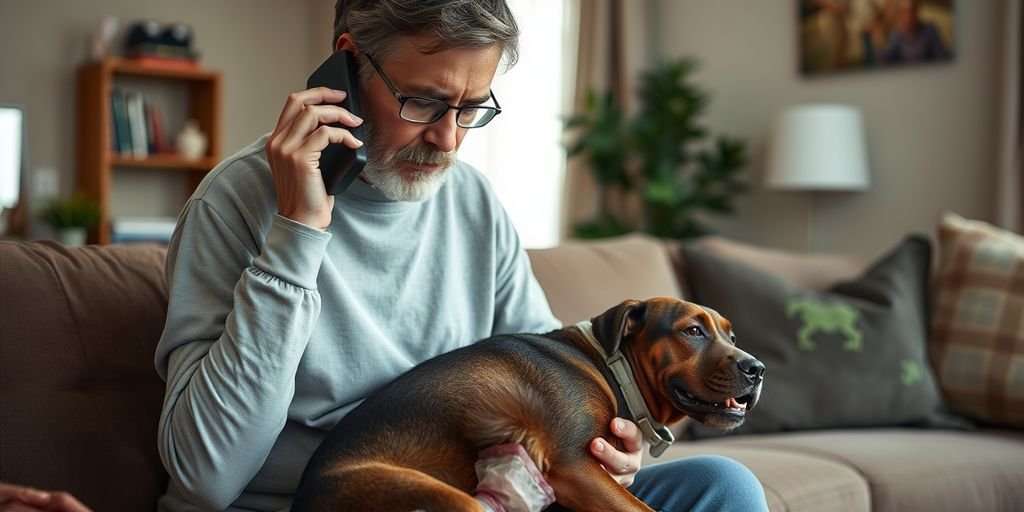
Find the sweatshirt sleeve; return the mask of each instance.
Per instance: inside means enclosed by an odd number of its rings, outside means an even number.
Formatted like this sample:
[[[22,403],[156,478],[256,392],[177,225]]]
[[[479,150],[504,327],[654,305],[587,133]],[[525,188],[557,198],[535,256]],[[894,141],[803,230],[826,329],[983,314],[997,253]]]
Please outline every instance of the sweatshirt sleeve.
[[[236,499],[263,464],[284,425],[295,388],[295,373],[322,307],[315,282],[331,235],[275,215],[261,247],[254,239],[252,226],[233,226],[201,199],[194,199],[186,206],[168,251],[167,268],[169,288],[168,318],[156,353],[156,368],[167,384],[158,434],[159,452],[172,481],[196,504],[213,509],[224,509]]]

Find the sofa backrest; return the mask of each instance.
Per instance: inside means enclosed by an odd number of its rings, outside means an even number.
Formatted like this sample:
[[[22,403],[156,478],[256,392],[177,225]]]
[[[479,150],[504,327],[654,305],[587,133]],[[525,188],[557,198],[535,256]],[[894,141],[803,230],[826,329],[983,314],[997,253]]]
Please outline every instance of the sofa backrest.
[[[867,266],[867,262],[859,258],[827,253],[801,253],[748,244],[717,235],[708,235],[689,242],[710,253],[742,263],[759,270],[773,275],[799,288],[812,291],[825,291],[839,281],[853,279],[859,276]],[[677,273],[684,284],[685,266],[679,244],[673,244],[670,252]],[[688,291],[684,285],[684,294]]]
[[[0,242],[0,480],[71,492],[95,510],[152,510],[167,481],[155,445],[164,384],[154,370],[154,351],[164,323],[167,302],[163,270],[165,249],[155,246],[64,247],[52,242]]]
[[[682,297],[671,263],[667,245],[657,238],[642,234],[631,234],[614,238],[595,240],[565,240],[556,248],[528,250],[534,273],[544,291],[554,315],[566,325],[589,319],[628,299],[642,300],[654,297]]]

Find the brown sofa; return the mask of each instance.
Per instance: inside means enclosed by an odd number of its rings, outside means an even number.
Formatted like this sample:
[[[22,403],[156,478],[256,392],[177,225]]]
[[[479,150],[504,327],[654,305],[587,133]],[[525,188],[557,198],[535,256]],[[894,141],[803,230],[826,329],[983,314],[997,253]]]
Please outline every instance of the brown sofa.
[[[0,480],[71,491],[96,510],[152,510],[167,478],[157,456],[155,434],[164,387],[153,368],[153,351],[162,327],[166,303],[162,248],[147,245],[68,248],[49,242],[0,242]],[[793,432],[676,443],[662,459],[701,453],[721,454],[738,459],[752,469],[764,483],[771,510],[998,511],[1024,510],[1024,433],[1018,430],[982,430],[966,431],[887,428]],[[641,236],[595,242],[568,242],[556,248],[530,251],[534,269],[557,316],[567,323],[586,318],[626,298],[684,294],[676,270],[681,263],[674,245]],[[823,288],[836,279],[857,274],[863,266],[857,261],[836,257],[820,257],[811,264],[793,255],[760,249],[711,238],[704,244],[710,249],[776,271],[785,278],[811,288]]]

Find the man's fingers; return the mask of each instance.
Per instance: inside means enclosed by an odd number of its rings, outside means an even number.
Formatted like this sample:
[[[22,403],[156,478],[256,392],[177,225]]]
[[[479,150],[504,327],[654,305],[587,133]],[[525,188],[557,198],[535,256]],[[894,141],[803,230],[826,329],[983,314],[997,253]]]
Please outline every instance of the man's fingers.
[[[91,512],[91,510],[71,495],[65,492],[57,492],[52,494],[51,503],[47,510],[51,510],[63,512]]]
[[[18,498],[19,494],[30,488],[23,486],[16,485],[0,482],[0,504],[3,504],[14,499]]]
[[[293,123],[292,129],[306,129],[310,131],[318,125],[327,124],[338,122],[346,126],[353,127],[359,126],[362,122],[362,119],[356,116],[349,111],[336,105],[310,105],[303,108]]]
[[[344,91],[335,90],[324,87],[316,87],[318,88],[309,89],[291,94],[286,101],[278,120],[274,133],[278,133],[288,127],[299,113],[308,105],[314,105],[326,103],[340,103],[348,94]]]
[[[623,440],[625,450],[628,452],[637,452],[643,450],[643,436],[637,425],[633,422],[624,420],[620,418],[615,418],[612,422],[612,430],[615,435]]]
[[[52,497],[52,493],[29,487],[21,487],[15,492],[16,499],[21,502],[32,505],[39,506],[50,503]]]
[[[294,119],[292,124],[287,129],[286,133],[277,135],[283,137],[280,142],[282,148],[298,148],[304,145],[315,131],[331,123],[340,122],[345,125],[354,127],[361,124],[362,120],[344,109],[331,105],[318,105],[314,106],[306,106],[300,114]],[[333,130],[339,130],[335,126]],[[322,149],[322,146],[316,150]]]
[[[0,512],[41,512],[46,509],[38,508],[34,506],[27,505],[23,503],[19,502],[11,502],[0,505]]]
[[[49,492],[25,486],[20,486],[0,483],[0,511],[5,512],[38,511],[73,512],[91,512],[91,510],[70,494],[62,491],[56,492]]]
[[[627,460],[625,456],[602,438],[596,438],[591,443],[591,451],[601,464],[612,473],[619,473],[619,470]]]
[[[358,140],[350,131],[340,128],[324,125],[322,125],[313,132],[303,143],[298,149],[297,154],[304,154],[322,151],[330,143],[340,143],[352,149],[362,146],[363,142]]]
[[[597,438],[592,441],[591,446],[592,453],[610,475],[623,486],[631,485],[642,463],[643,436],[638,427],[632,422],[619,418],[614,418],[610,424],[612,433],[623,441],[623,451],[618,450],[602,438]]]

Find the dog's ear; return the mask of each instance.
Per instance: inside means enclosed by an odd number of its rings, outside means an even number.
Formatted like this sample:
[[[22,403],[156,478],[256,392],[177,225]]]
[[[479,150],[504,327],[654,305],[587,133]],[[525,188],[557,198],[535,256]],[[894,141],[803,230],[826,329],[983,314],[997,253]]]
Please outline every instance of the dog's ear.
[[[595,337],[602,345],[607,355],[611,355],[619,350],[622,340],[636,331],[641,320],[644,308],[644,302],[631,299],[625,301],[601,314],[591,319],[592,327]]]

